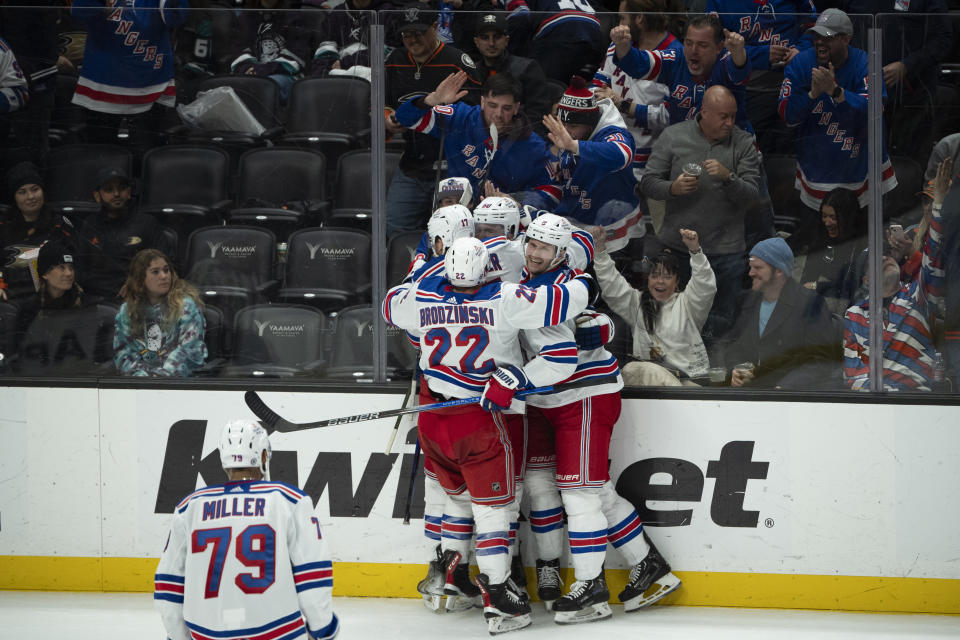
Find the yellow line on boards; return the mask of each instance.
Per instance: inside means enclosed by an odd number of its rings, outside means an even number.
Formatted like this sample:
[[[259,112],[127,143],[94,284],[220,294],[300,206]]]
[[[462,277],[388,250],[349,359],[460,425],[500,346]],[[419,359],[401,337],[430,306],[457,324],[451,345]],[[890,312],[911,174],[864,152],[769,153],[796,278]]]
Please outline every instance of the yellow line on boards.
[[[943,579],[743,573],[697,572],[677,572],[684,586],[662,600],[663,605],[705,606],[960,614],[960,580]],[[25,590],[152,592],[153,578],[158,560],[154,558],[102,558],[33,556],[0,556],[0,590]],[[334,596],[417,598],[415,584],[425,576],[425,565],[377,563],[334,563]],[[613,601],[626,582],[627,570],[607,570],[607,578]],[[533,588],[534,570],[527,567],[528,578]],[[566,583],[572,581],[572,571],[563,570]]]

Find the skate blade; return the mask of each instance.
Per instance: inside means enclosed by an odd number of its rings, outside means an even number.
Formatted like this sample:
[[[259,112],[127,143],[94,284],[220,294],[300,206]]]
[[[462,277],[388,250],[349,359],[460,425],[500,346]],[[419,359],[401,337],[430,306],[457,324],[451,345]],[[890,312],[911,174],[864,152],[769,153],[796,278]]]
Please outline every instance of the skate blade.
[[[469,610],[477,606],[482,606],[480,597],[473,597],[462,595],[450,595],[448,594],[446,598],[446,612],[455,613]]]
[[[516,616],[502,616],[488,617],[487,620],[488,631],[490,635],[497,635],[521,629],[531,625],[533,621],[529,613]]]
[[[672,592],[681,586],[681,580],[672,573],[667,573],[653,584],[642,594],[623,602],[625,612],[632,612],[650,605]]]
[[[424,606],[433,613],[443,613],[444,611],[442,600],[444,596],[433,594],[421,594]]]
[[[564,625],[598,621],[605,619],[613,615],[608,603],[604,602],[576,611],[556,611],[554,619],[555,623]]]
[[[547,611],[552,611],[553,604],[554,600],[542,600],[543,603],[546,610]]]

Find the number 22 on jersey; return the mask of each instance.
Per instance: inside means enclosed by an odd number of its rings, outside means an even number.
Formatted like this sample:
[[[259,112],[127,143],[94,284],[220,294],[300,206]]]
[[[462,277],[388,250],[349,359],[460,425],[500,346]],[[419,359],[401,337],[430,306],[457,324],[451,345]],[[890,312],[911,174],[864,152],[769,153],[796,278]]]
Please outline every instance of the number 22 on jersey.
[[[468,326],[463,328],[453,337],[447,328],[435,327],[426,332],[421,341],[425,348],[432,348],[429,359],[430,367],[436,367],[441,365],[456,366],[460,372],[474,374],[486,374],[491,372],[496,368],[493,360],[489,358],[478,363],[489,343],[489,335],[486,328],[479,326]],[[444,361],[453,346],[458,347],[451,357],[455,362]],[[457,363],[456,356],[460,352],[464,352]]]

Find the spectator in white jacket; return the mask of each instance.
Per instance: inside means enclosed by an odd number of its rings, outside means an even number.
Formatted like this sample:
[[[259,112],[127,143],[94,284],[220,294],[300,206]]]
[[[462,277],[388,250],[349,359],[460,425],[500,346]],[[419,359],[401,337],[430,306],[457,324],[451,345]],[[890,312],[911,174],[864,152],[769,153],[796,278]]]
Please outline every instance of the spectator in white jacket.
[[[605,299],[610,308],[632,326],[633,338],[632,356],[637,360],[622,367],[623,382],[630,386],[670,386],[695,385],[692,379],[708,377],[709,358],[700,333],[710,311],[717,288],[715,276],[700,246],[697,232],[680,228],[681,239],[690,253],[691,279],[682,291],[679,287],[679,261],[676,255],[666,250],[651,261],[647,289],[641,292],[633,288],[619,272],[604,247],[604,237],[601,233],[596,244],[595,271]]]

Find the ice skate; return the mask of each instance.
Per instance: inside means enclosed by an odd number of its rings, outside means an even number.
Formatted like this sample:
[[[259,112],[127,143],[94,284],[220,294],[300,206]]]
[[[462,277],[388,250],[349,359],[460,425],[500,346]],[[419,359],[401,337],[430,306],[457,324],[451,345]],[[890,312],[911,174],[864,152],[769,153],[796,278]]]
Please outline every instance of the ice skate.
[[[552,610],[552,603],[562,595],[562,584],[559,572],[559,559],[547,560],[538,560],[536,562],[537,586],[537,594],[540,600],[544,603],[545,607],[548,611]]]
[[[681,586],[681,580],[672,573],[669,565],[649,539],[646,538],[651,549],[645,558],[631,569],[627,586],[618,596],[624,607],[625,612],[631,612],[650,605]]]
[[[511,558],[511,567],[510,578],[516,590],[521,595],[529,602],[529,594],[527,590],[527,576],[519,553]]]
[[[460,553],[452,550],[448,550],[442,555],[441,563],[444,573],[443,593],[446,597],[445,609],[449,612],[455,612],[464,611],[481,605],[480,590],[471,580],[469,576],[469,565],[460,563],[462,558]]]
[[[488,577],[484,574],[479,574],[475,578],[481,592],[484,610],[484,616],[487,622],[488,631],[492,636],[520,629],[528,626],[532,623],[530,603],[525,599],[513,588],[510,580],[499,584],[490,584]]]
[[[418,583],[417,588],[418,592],[422,595],[424,606],[430,610],[437,613],[443,613],[442,607],[441,609],[444,592],[445,571],[442,562],[442,554],[440,545],[436,546],[436,559],[431,561],[428,566],[428,572],[426,577]]]
[[[551,610],[555,613],[554,620],[557,624],[577,624],[602,620],[611,616],[612,612],[608,603],[610,595],[602,569],[600,575],[593,579],[585,581],[576,581],[571,587],[570,592],[554,601]]]

